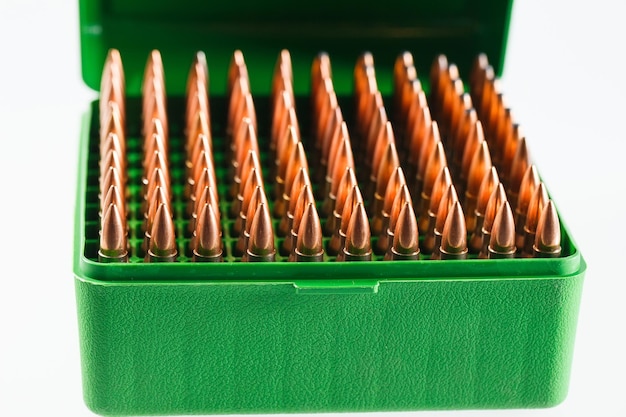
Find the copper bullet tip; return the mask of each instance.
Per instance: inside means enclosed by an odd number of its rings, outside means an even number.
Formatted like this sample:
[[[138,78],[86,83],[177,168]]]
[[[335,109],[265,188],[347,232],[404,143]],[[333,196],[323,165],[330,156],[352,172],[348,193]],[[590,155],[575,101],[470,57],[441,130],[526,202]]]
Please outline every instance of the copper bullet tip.
[[[356,175],[353,167],[348,167],[344,172],[344,174],[339,184],[334,206],[333,210],[338,214],[341,214],[343,207],[348,196],[354,186],[358,185]]]
[[[508,201],[504,187],[501,183],[493,190],[488,202],[485,212],[485,217],[483,225],[483,230],[490,233],[497,213],[504,202]]]
[[[439,173],[437,177],[434,182],[431,193],[430,198],[428,210],[430,215],[436,215],[441,199],[452,183],[452,179],[449,168],[448,166],[444,166]],[[426,227],[422,227],[422,229],[426,229]]]
[[[394,144],[393,151],[396,155],[386,155],[391,158],[395,157],[398,160],[397,152],[395,146],[395,134],[391,122],[387,121],[384,126],[382,133],[379,134],[374,145],[371,161],[371,175],[374,179],[378,173],[379,168],[389,149],[390,144]]]
[[[439,250],[441,259],[465,259],[468,253],[467,240],[467,231],[465,221],[465,217],[460,202],[456,201],[448,213],[442,233],[441,238],[441,242]]]
[[[400,190],[403,185],[406,185],[406,179],[403,170],[401,166],[394,167],[394,169],[388,181],[384,196],[384,200],[382,210],[382,214],[388,216],[391,214],[393,203]]]
[[[296,200],[294,211],[292,212],[293,218],[292,231],[295,235],[299,231],[304,212],[309,203],[315,203],[315,202],[311,186],[309,184],[305,184],[301,189]]]
[[[519,190],[516,212],[524,216],[525,218],[530,201],[535,190],[539,184],[540,180],[536,166],[532,163],[527,169],[522,179]]]
[[[486,141],[482,141],[475,151],[472,161],[469,168],[466,191],[466,195],[470,198],[476,199],[478,195],[481,184],[486,173],[491,169],[492,165],[491,157],[488,145]]]
[[[451,210],[455,203],[459,202],[455,187],[452,183],[448,188],[442,196],[437,210],[434,231],[442,234],[445,227],[445,223]]]
[[[399,260],[407,260],[411,259],[415,260],[419,258],[420,249],[419,248],[419,236],[417,219],[411,203],[407,201],[403,205],[398,217],[395,228],[393,242],[389,253],[386,259]]]
[[[339,184],[345,173],[346,169],[351,167],[354,168],[355,164],[349,137],[343,137],[338,148],[333,160],[330,193],[331,198],[335,198],[338,191]]]
[[[285,180],[284,195],[289,198],[293,181],[298,172],[301,167],[305,169],[308,173],[309,169],[308,165],[307,158],[302,142],[299,142],[293,152],[287,167]]]
[[[371,237],[369,221],[365,208],[362,203],[357,203],[350,218],[350,222],[347,228],[345,242],[343,250],[343,260],[348,261],[356,261],[371,260],[372,253],[371,242]]]
[[[310,179],[308,173],[303,166],[298,170],[298,174],[295,176],[291,187],[291,191],[289,201],[289,205],[286,211],[291,214],[295,213],[296,209],[296,205],[300,194],[303,188],[307,186],[312,189]]]
[[[530,157],[527,146],[527,143],[524,137],[523,137],[518,140],[516,151],[512,160],[508,180],[508,190],[512,195],[517,196],[521,183],[523,177],[528,167],[531,163]]]
[[[380,199],[384,199],[385,193],[391,177],[394,172],[400,165],[399,157],[397,151],[396,146],[394,142],[389,142],[379,164],[377,173],[376,174],[376,186],[375,195]]]
[[[122,216],[125,220],[125,205],[126,205],[123,193],[117,185],[113,184],[105,191],[104,198],[101,199],[101,204],[100,215],[103,216],[106,209],[112,204],[116,205]]]
[[[274,236],[270,214],[267,204],[260,203],[253,217],[250,229],[250,235],[246,252],[244,259],[247,262],[274,262],[276,251],[275,249]]]
[[[233,191],[233,197],[235,196],[242,186],[247,180],[251,171],[253,168],[262,175],[261,167],[259,157],[259,153],[253,149],[249,149],[247,154],[243,161],[243,163],[239,165],[238,170],[234,178]]]
[[[540,217],[549,200],[548,194],[544,184],[540,182],[533,194],[530,200],[523,229],[523,242],[522,257],[534,257],[534,252],[533,248],[535,241],[536,232]]]
[[[298,232],[295,247],[295,261],[322,261],[323,257],[322,229],[320,220],[315,206],[312,202],[308,203],[304,211]]]
[[[556,208],[551,199],[543,209],[537,225],[536,235],[533,249],[536,257],[558,257],[561,253],[561,232],[558,214],[557,213]]]
[[[399,214],[405,202],[412,202],[411,196],[407,184],[403,184],[400,188],[394,199],[391,210],[389,214],[389,220],[388,231],[392,233],[395,231],[397,221],[399,218]]]
[[[218,262],[222,261],[222,252],[221,229],[218,218],[211,204],[205,203],[200,211],[197,222],[195,233],[195,246],[193,249],[193,260],[196,262]]]
[[[424,171],[422,190],[422,194],[426,199],[430,199],[435,181],[443,168],[447,166],[447,161],[443,144],[440,140],[434,147],[427,161]]]
[[[122,216],[121,212],[116,204],[110,203],[104,213],[101,221],[100,242],[100,246],[98,254],[100,262],[128,262],[127,240],[125,220]]]
[[[235,158],[232,162],[235,168],[235,172],[242,165],[249,150],[259,153],[259,148],[257,136],[255,128],[252,122],[248,117],[244,117],[240,126],[238,133],[236,152]]]
[[[400,212],[405,202],[413,203],[411,197],[407,183],[400,186],[399,190],[395,196],[388,218],[385,222],[379,236],[376,247],[377,253],[384,253],[388,252],[393,241],[394,235],[398,220],[400,216]]]
[[[508,201],[505,201],[500,207],[494,219],[488,248],[489,252],[489,258],[509,258],[514,257],[516,252],[515,235],[515,224],[512,210]]]
[[[149,262],[172,262],[176,260],[177,252],[175,233],[175,228],[169,205],[165,204],[160,204],[156,212],[152,227],[148,254],[147,258]]]
[[[481,185],[479,189],[476,207],[475,211],[477,215],[484,216],[491,195],[500,182],[496,167],[492,166],[483,179]]]

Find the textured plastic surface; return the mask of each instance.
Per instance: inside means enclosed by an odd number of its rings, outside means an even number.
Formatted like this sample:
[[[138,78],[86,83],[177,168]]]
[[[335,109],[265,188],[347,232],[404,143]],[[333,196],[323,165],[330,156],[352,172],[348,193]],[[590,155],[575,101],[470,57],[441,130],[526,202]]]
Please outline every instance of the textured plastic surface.
[[[566,396],[585,264],[568,231],[563,224],[563,257],[552,259],[513,259],[495,260],[375,262],[297,264],[285,262],[258,264],[228,262],[221,264],[193,264],[183,257],[175,264],[143,264],[135,254],[129,264],[100,264],[94,259],[97,242],[97,115],[87,112],[84,120],[77,196],[75,270],[85,402],[99,414],[167,414],[257,412],[356,411],[479,408],[544,407],[557,404]],[[182,162],[178,120],[183,110],[174,97],[170,100],[172,165]],[[178,215],[179,246],[186,247],[186,220]],[[219,133],[213,139],[217,167],[224,144]],[[132,151],[137,123],[129,116],[129,147]],[[218,122],[224,101],[214,97],[212,110]],[[138,202],[131,199],[131,229],[139,215]],[[266,97],[257,98],[259,115],[265,114]],[[129,100],[129,114],[137,116],[136,101]],[[183,178],[173,168],[173,184],[182,184]],[[306,100],[298,102],[299,110],[306,116]],[[141,162],[131,154],[130,170]],[[130,240],[136,254],[141,240]],[[260,130],[260,144],[268,144]],[[222,127],[217,122],[212,125],[218,133]],[[182,212],[181,201],[174,205]]]
[[[190,57],[198,50],[206,51],[210,70],[211,90],[215,95],[225,92],[227,66],[234,49],[242,49],[249,67],[255,70],[250,72],[252,91],[257,94],[268,93],[275,59],[281,49],[290,49],[294,68],[294,89],[297,94],[307,93],[310,59],[321,50],[327,51],[332,59],[335,88],[339,94],[349,94],[352,83],[352,73],[356,57],[366,49],[372,52],[380,66],[377,75],[381,91],[388,94],[391,89],[391,70],[397,54],[404,50],[415,51],[416,65],[423,79],[427,79],[429,65],[436,54],[443,52],[465,72],[478,51],[487,53],[497,74],[502,73],[512,0],[440,0],[393,0],[380,3],[366,3],[356,0],[318,0],[310,3],[276,0],[270,3],[247,0],[235,2],[222,2],[199,0],[154,0],[150,1],[96,0],[79,0],[81,50],[83,78],[89,87],[99,90],[101,73],[107,50],[112,47],[118,48],[124,58],[128,94],[138,95],[146,57],[151,49],[159,49],[163,57],[168,91],[172,94],[183,94]]]

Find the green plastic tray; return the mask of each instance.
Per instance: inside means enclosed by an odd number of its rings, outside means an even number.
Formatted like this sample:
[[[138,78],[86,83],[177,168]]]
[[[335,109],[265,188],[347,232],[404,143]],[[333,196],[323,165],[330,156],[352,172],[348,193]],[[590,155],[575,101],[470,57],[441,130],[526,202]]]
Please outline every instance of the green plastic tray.
[[[550,407],[560,403],[567,393],[580,298],[586,265],[566,225],[562,223],[563,257],[551,259],[511,259],[497,260],[332,262],[298,264],[285,262],[246,264],[231,256],[228,220],[224,228],[227,262],[220,264],[195,264],[183,254],[175,264],[143,264],[138,256],[139,190],[131,186],[130,216],[132,255],[129,264],[97,263],[98,103],[90,103],[82,121],[75,216],[74,271],[85,404],[101,415],[142,415],[357,411]],[[315,53],[329,50],[335,83],[345,114],[350,114],[352,75],[355,59],[366,48],[374,53],[381,92],[390,94],[392,62],[401,50],[413,51],[419,73],[426,76],[435,53],[444,52],[465,71],[478,51],[486,51],[499,73],[502,68],[510,3],[495,1],[446,1],[437,6],[421,2],[396,1],[374,10],[352,1],[318,3],[337,12],[336,22],[312,7],[279,0],[271,6],[250,1],[238,6],[189,0],[151,2],[147,12],[143,2],[80,1],[83,72],[88,87],[97,88],[105,54],[112,45],[120,49],[127,73],[128,95],[127,113],[130,184],[139,178],[139,81],[150,49],[162,50],[169,96],[171,172],[175,195],[180,196],[184,179],[181,128],[184,82],[194,52],[204,49],[209,63],[213,137],[222,212],[227,213],[223,128],[226,69],[234,48],[242,48],[248,65],[259,122],[260,145],[266,146],[269,80],[279,50],[285,46],[291,50],[302,132],[307,132],[308,78]],[[188,240],[183,200],[173,200],[179,247],[186,248]],[[318,32],[324,25],[342,28],[337,32]],[[378,21],[373,32],[358,32]],[[274,26],[289,20],[283,33]],[[399,6],[407,10],[398,17]]]

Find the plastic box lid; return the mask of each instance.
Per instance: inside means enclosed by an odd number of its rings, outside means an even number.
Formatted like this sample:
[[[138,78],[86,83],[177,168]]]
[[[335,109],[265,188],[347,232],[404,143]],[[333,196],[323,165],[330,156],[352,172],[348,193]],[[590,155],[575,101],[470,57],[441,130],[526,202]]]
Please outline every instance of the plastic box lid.
[[[308,92],[310,66],[315,55],[322,50],[330,54],[336,91],[347,95],[352,89],[352,72],[358,55],[366,50],[372,52],[377,66],[377,77],[382,94],[391,92],[393,61],[402,50],[412,51],[420,78],[427,82],[430,65],[437,54],[444,53],[465,74],[478,52],[486,53],[497,75],[502,75],[512,1],[490,0],[471,1],[467,0],[390,0],[383,3],[369,3],[356,0],[318,0],[314,2],[299,2],[276,0],[270,3],[247,0],[224,2],[200,0],[133,0],[79,0],[81,53],[83,79],[90,88],[98,90],[105,57],[109,48],[118,48],[122,54],[129,96],[138,95],[146,59],[151,49],[158,49],[163,57],[168,95],[179,95],[184,92],[185,82],[195,51],[201,50],[206,53],[209,66],[211,95],[225,92],[227,69],[234,49],[241,49],[250,69],[251,87],[255,94],[266,94],[269,90],[272,71],[280,49],[286,48],[291,52],[296,95]]]

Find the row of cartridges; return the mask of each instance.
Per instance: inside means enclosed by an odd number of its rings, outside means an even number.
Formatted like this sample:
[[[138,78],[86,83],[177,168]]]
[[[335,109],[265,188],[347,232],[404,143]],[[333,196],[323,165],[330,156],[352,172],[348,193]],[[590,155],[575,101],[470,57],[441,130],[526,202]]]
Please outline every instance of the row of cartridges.
[[[561,230],[557,211],[529,155],[526,140],[505,99],[500,83],[484,54],[477,55],[465,84],[456,65],[442,55],[435,57],[428,76],[429,92],[424,89],[409,51],[399,54],[394,64],[392,93],[384,98],[379,89],[373,55],[366,52],[357,57],[353,73],[353,96],[340,98],[335,91],[329,54],[322,52],[312,59],[309,97],[295,96],[290,51],[282,50],[276,59],[266,114],[258,114],[243,52],[237,49],[231,57],[222,120],[215,122],[209,90],[209,69],[204,52],[195,54],[188,76],[179,131],[171,131],[164,68],[159,50],[150,52],[142,78],[139,146],[128,148],[125,75],[120,51],[113,49],[108,52],[102,75],[99,105],[98,163],[99,233],[98,261],[103,262],[248,262],[283,261],[304,262],[535,257],[561,257]],[[141,170],[140,181],[129,185],[129,170]],[[181,172],[176,183],[170,172]],[[311,120],[307,127],[301,124],[301,119]],[[174,167],[172,155],[180,155]],[[180,139],[174,148],[172,137]]]

